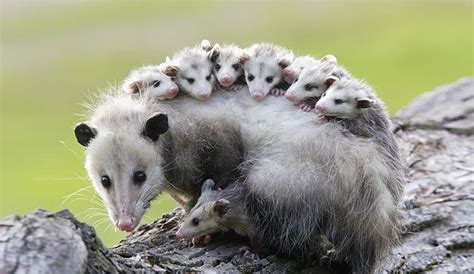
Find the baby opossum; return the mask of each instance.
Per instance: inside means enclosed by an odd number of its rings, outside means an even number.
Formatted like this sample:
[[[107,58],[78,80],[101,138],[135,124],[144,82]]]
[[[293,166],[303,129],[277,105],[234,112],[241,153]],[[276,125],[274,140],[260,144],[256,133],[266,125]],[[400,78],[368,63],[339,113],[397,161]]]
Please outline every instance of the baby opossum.
[[[337,59],[332,55],[326,55],[320,60],[304,68],[287,91],[285,95],[287,99],[297,104],[305,111],[309,111],[313,109],[316,102],[327,88],[331,86],[332,83],[342,78],[349,78],[348,72],[342,67],[337,65]]]
[[[320,121],[326,121],[340,124],[346,130],[350,133],[359,137],[371,139],[380,146],[380,151],[389,165],[394,168],[401,165],[398,145],[395,140],[391,131],[391,124],[387,112],[383,103],[377,96],[371,87],[361,81],[352,79],[343,79],[333,83],[323,94],[321,98],[317,103],[314,110],[319,114]],[[399,199],[403,191],[402,187],[403,183],[387,185],[395,199]],[[394,180],[405,180],[402,178],[394,178]]]
[[[222,231],[223,232],[231,230],[235,231],[238,235],[252,239],[254,234],[250,220],[245,208],[245,194],[243,186],[238,183],[232,184],[223,189],[212,190],[215,184],[213,180],[209,179],[204,182],[202,187],[201,194],[195,206],[188,214],[180,228],[176,234],[177,238],[192,238],[199,237]]]
[[[299,76],[301,72],[305,67],[318,65],[320,62],[316,59],[310,56],[299,56],[294,59],[289,66],[283,69],[283,75],[284,79],[287,83],[291,85]]]
[[[215,78],[212,72],[214,67],[211,57],[209,46],[205,41],[204,45],[192,47],[193,48],[186,48],[174,54],[171,59],[167,58],[166,62],[172,69],[170,69],[171,75],[176,75],[176,81],[180,90],[193,97],[202,100],[206,100],[210,97],[215,85]]]
[[[239,90],[243,88],[246,84],[243,69],[243,65],[247,59],[247,56],[242,49],[234,45],[224,45],[222,48],[219,44],[215,44],[212,48],[210,53],[211,59],[214,63],[214,73],[216,78],[219,84],[225,89],[235,90]]]
[[[127,78],[123,81],[122,88],[126,93],[142,95],[147,96],[161,100],[174,98],[178,93],[179,90],[177,85],[169,75],[173,74],[170,70],[169,66],[165,64],[162,64],[158,66],[145,66],[131,72]]]
[[[271,92],[278,94],[282,94],[287,89],[288,85],[283,79],[282,70],[288,66],[293,59],[293,54],[290,50],[277,46],[264,43],[256,44],[245,50],[246,53],[244,67],[244,71],[249,91],[253,98],[259,101],[261,100]]]

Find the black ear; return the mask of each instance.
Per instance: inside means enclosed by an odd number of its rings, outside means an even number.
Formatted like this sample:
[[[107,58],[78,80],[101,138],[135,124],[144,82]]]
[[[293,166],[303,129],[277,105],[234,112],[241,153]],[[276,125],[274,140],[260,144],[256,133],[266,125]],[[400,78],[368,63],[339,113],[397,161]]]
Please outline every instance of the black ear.
[[[215,184],[215,182],[211,179],[207,179],[203,184],[201,188],[201,193],[208,192],[206,191],[211,191],[213,187]]]
[[[369,108],[373,106],[374,102],[373,100],[366,98],[362,99],[358,99],[356,100],[357,104],[357,108]]]
[[[168,122],[168,118],[166,114],[161,114],[161,113],[155,115],[147,120],[143,134],[148,137],[153,141],[156,141],[160,135],[166,132],[169,128]]]
[[[325,80],[325,84],[328,89],[334,82],[339,80],[339,78],[335,76],[331,76],[329,77]]]
[[[220,54],[221,49],[219,44],[216,43],[213,48],[212,48],[208,54],[210,61],[214,63],[216,61]]]
[[[223,217],[228,211],[230,208],[230,203],[228,200],[224,199],[220,199],[215,202],[214,203],[213,207],[214,211],[219,217]]]
[[[96,136],[96,130],[92,128],[90,128],[87,124],[83,123],[79,123],[75,128],[74,132],[78,143],[85,147],[87,147],[92,139]]]

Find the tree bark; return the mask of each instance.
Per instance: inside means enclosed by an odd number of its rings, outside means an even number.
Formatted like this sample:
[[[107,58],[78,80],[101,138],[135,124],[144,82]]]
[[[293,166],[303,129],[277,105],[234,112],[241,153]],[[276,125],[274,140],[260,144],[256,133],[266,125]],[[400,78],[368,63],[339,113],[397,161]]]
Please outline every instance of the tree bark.
[[[474,271],[474,78],[464,78],[452,84],[444,86],[419,97],[394,118],[394,129],[409,167],[409,183],[406,188],[403,206],[403,235],[401,241],[381,263],[377,272],[403,271],[414,272],[430,271],[443,273],[451,271]],[[189,242],[176,240],[174,234],[184,211],[178,208],[150,224],[142,226],[110,250],[103,245],[92,227],[78,221],[67,209],[56,213],[39,210],[25,216],[11,216],[0,220],[0,273],[56,273],[139,272],[144,273],[160,271],[228,271],[257,272],[290,271],[328,273],[332,272],[319,265],[303,266],[297,262],[271,254],[261,255],[257,260],[243,256],[239,250],[246,243],[241,239],[230,237],[218,237],[208,246],[194,247]]]

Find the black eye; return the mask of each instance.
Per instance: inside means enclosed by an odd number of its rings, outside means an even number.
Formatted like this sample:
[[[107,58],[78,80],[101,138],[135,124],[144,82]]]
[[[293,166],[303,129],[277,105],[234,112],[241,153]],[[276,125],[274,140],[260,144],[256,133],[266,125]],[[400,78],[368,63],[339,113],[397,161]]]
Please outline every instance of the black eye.
[[[310,84],[306,84],[304,87],[306,91],[310,91],[314,88],[316,88],[314,86]]]
[[[221,66],[220,64],[216,64],[215,66],[215,70],[218,71],[220,70]]]
[[[273,76],[268,76],[270,77],[266,77],[266,79],[265,79],[267,83],[272,83],[272,82],[274,78]]]
[[[236,70],[238,70],[240,68],[240,64],[238,63],[236,63],[231,66]]]
[[[139,185],[146,181],[147,177],[145,173],[142,171],[139,171],[135,172],[133,176],[134,182],[135,184]]]
[[[192,221],[192,225],[194,226],[198,226],[200,222],[201,221],[197,218],[193,218]]]
[[[321,96],[321,98],[326,96],[326,92],[324,92]]]
[[[251,74],[250,73],[247,77],[248,81],[250,81],[254,80],[255,77]]]
[[[158,80],[156,80],[151,83],[153,87],[156,87],[154,88],[159,87],[160,83],[160,81]]]
[[[206,78],[207,81],[210,81],[211,79],[211,75],[208,75]]]
[[[297,82],[299,78],[297,76],[294,81],[295,82]]]
[[[106,175],[105,175],[101,177],[101,181],[102,185],[106,188],[110,188],[111,184],[111,182],[110,178]]]
[[[189,84],[193,84],[195,81],[195,79],[193,78],[188,78],[187,80]]]
[[[334,102],[336,104],[341,104],[344,102],[340,99],[335,99]]]

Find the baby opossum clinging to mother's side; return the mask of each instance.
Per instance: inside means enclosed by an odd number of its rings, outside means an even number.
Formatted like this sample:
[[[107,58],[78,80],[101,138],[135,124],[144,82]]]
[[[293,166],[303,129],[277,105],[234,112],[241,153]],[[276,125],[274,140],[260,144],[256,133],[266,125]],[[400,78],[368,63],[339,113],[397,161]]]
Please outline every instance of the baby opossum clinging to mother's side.
[[[213,190],[214,184],[214,180],[208,179],[203,183],[200,197],[195,205],[191,210],[176,234],[177,238],[194,238],[208,235],[215,232],[232,230],[241,236],[252,238],[254,236],[254,232],[244,205],[245,197],[244,188],[237,183],[230,185],[223,189]]]

